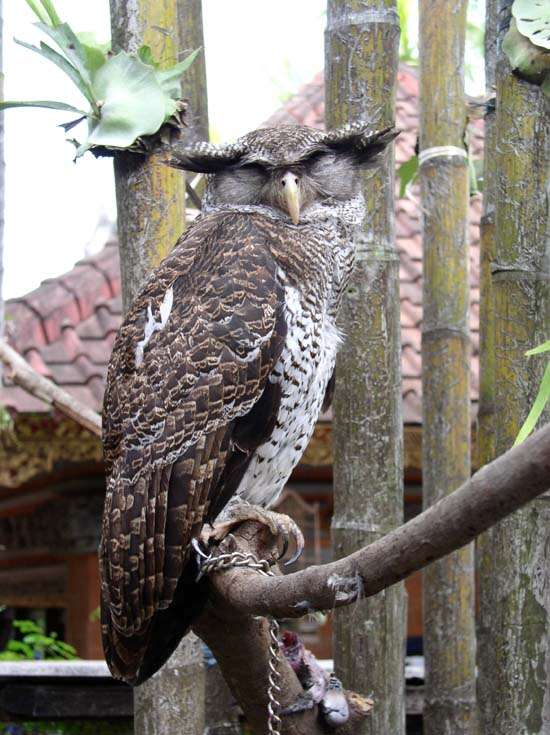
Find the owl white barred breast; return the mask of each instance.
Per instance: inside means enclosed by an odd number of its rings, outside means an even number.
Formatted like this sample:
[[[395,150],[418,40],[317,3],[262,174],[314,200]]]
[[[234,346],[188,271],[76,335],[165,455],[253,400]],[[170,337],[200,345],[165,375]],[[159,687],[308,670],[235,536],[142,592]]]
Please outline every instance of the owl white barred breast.
[[[135,685],[145,680],[165,662],[206,602],[206,581],[196,581],[197,569],[191,541],[238,499],[266,508],[274,503],[305,449],[322,406],[333,369],[340,336],[336,326],[337,307],[354,265],[354,234],[364,215],[360,173],[396,135],[394,128],[372,132],[364,124],[325,133],[301,126],[258,129],[225,148],[202,144],[175,152],[172,166],[209,175],[202,212],[147,281],[127,315],[115,343],[108,372],[103,417],[107,486],[100,551],[102,586],[102,629],[106,658],[113,674]]]

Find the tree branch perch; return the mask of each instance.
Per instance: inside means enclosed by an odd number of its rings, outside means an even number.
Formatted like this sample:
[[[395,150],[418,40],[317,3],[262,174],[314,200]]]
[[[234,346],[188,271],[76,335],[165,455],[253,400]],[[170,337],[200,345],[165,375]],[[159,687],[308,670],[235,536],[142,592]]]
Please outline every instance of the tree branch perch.
[[[371,596],[407,577],[414,572],[470,542],[478,535],[549,488],[550,484],[550,424],[536,433],[523,444],[510,450],[480,470],[457,490],[383,538],[338,561],[279,577],[262,577],[246,569],[230,570],[210,576],[214,590],[234,609],[253,615],[297,618],[312,610],[325,610],[349,604],[359,595]],[[248,549],[261,556],[263,549]]]
[[[284,576],[264,577],[246,568],[233,569],[212,573],[209,577],[212,603],[194,629],[212,649],[228,682],[256,733],[266,733],[266,707],[268,635],[266,621],[260,622],[254,616],[273,616],[279,618],[298,618],[312,610],[327,610],[350,604],[361,596],[371,596],[468,543],[481,533],[549,488],[550,484],[550,424],[536,433],[523,444],[510,450],[480,470],[457,490],[385,537],[340,560]],[[260,558],[274,559],[273,538],[266,538],[265,529],[254,522],[244,524],[222,543],[223,551],[252,552]],[[314,710],[296,716],[284,717],[283,735],[301,735],[328,732]],[[281,661],[283,688],[281,700],[285,705],[295,700],[302,688],[286,661]],[[338,733],[354,733],[361,713],[355,711],[354,716]]]
[[[97,436],[101,438],[101,419],[100,415],[76,399],[67,392],[48,379],[41,375],[29,365],[21,355],[4,341],[0,339],[0,360],[9,370],[7,376],[15,383],[32,395],[57,409],[65,415],[74,420]]]

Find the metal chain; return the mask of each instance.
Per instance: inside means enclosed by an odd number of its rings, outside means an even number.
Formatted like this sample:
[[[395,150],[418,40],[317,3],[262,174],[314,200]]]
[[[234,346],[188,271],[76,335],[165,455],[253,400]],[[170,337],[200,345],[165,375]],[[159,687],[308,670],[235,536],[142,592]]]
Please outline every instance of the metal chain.
[[[280,653],[279,636],[280,627],[277,621],[269,617],[269,633],[270,639],[268,664],[269,668],[267,696],[268,696],[268,729],[269,735],[281,735],[282,718],[277,714],[280,708],[278,693],[282,690],[279,684],[281,676],[278,665]],[[193,545],[200,558],[199,562],[200,568],[200,576],[216,571],[222,571],[230,568],[243,567],[253,569],[265,576],[275,576],[267,560],[260,560],[252,553],[246,554],[239,552],[206,555],[196,540]]]

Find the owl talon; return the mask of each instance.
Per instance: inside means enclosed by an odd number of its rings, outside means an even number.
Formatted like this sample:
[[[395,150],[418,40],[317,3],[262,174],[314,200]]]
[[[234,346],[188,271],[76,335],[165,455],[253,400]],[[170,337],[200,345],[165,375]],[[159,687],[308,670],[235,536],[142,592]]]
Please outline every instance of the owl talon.
[[[301,544],[297,542],[296,545],[296,549],[293,555],[289,559],[284,562],[284,566],[289,566],[297,561],[301,556],[303,552],[304,546],[303,539]]]
[[[305,544],[303,535],[297,524],[288,516],[250,504],[246,502],[241,501],[230,504],[222,514],[219,521],[214,524],[210,530],[203,529],[201,536],[204,545],[208,546],[212,542],[220,542],[238,525],[246,521],[255,521],[266,527],[273,536],[281,540],[282,547],[278,558],[281,560],[285,557],[292,539],[295,546],[295,552],[285,563],[285,565],[292,564],[301,556]]]

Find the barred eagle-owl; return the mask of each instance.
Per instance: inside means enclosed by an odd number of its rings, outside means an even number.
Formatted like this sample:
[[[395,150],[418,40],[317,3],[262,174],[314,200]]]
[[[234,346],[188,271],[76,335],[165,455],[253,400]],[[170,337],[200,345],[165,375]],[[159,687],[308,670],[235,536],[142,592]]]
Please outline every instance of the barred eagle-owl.
[[[275,502],[309,441],[332,375],[340,337],[336,324],[339,301],[354,266],[354,232],[365,216],[360,173],[396,135],[393,129],[370,132],[365,124],[328,132],[297,126],[259,129],[222,148],[203,143],[177,152],[172,163],[186,170],[209,174],[201,214],[180,239],[171,253],[150,276],[128,313],[116,339],[108,371],[103,417],[107,487],[100,550],[102,586],[102,631],[106,657],[113,675],[134,684],[144,681],[165,662],[206,602],[207,581],[197,581],[197,561],[190,542],[231,507],[247,501],[251,508],[267,508]]]

